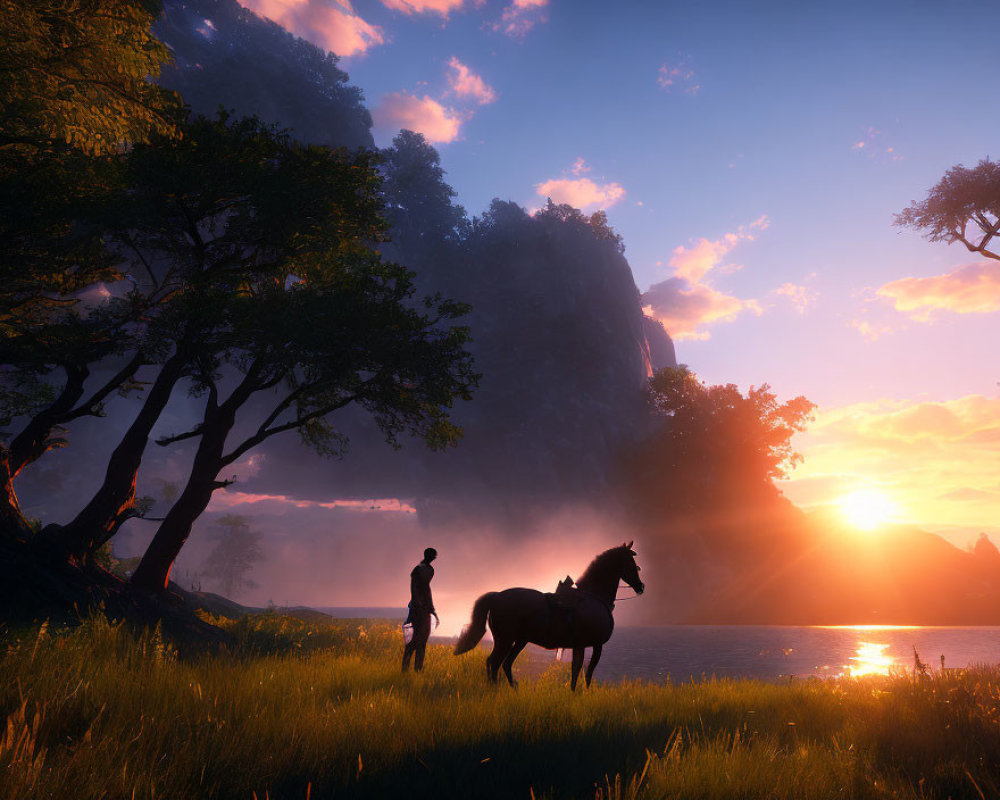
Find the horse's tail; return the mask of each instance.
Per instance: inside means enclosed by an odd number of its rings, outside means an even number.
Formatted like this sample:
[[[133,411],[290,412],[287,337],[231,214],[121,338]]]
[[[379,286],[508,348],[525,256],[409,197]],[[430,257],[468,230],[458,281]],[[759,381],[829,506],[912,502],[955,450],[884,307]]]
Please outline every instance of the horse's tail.
[[[484,636],[486,631],[486,624],[492,601],[497,596],[498,592],[489,592],[479,597],[474,604],[470,624],[464,628],[455,646],[454,654],[459,655],[472,650]]]

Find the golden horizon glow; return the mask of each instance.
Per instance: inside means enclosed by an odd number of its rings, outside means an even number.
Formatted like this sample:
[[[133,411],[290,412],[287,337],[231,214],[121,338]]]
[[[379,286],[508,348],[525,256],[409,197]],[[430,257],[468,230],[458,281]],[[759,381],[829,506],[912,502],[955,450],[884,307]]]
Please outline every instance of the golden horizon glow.
[[[860,624],[856,625],[819,625],[814,627],[824,629],[838,630],[873,631],[914,630],[932,626],[906,625],[878,624]]]
[[[848,524],[855,528],[866,531],[871,531],[891,521],[898,513],[897,506],[886,493],[876,489],[859,489],[842,496],[837,501],[841,514]]]

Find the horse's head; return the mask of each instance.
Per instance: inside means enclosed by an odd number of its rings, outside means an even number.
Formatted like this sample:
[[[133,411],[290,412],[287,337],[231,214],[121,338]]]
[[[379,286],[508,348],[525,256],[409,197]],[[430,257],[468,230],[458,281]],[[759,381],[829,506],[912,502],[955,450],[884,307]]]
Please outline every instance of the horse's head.
[[[620,559],[621,577],[638,595],[644,592],[644,585],[638,574],[640,569],[635,560],[636,553],[632,548],[633,541],[626,544],[624,543],[619,549],[621,553]]]

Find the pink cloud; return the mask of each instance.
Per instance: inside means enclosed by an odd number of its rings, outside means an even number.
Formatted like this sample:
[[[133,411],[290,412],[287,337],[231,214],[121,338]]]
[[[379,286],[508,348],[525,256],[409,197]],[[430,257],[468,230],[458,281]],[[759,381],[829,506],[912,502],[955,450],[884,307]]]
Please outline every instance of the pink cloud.
[[[746,226],[740,226],[735,233],[727,233],[717,240],[700,239],[691,247],[677,246],[668,264],[673,268],[675,276],[685,279],[692,283],[697,283],[710,271],[718,267],[729,252],[742,241],[755,241],[757,230],[765,230],[769,225],[769,219],[765,214]]]
[[[550,198],[556,203],[565,203],[583,210],[592,210],[611,207],[625,196],[625,189],[618,183],[597,184],[589,178],[562,178],[548,180],[535,186],[538,196]]]
[[[770,224],[767,215],[762,215],[752,222],[715,240],[700,239],[692,245],[675,247],[669,263],[673,276],[650,287],[642,297],[646,314],[662,322],[674,340],[704,340],[711,337],[701,326],[733,321],[745,312],[761,315],[764,309],[757,300],[738,298],[717,290],[704,280],[713,270],[725,275],[741,267],[724,264],[724,257],[742,242],[755,240],[758,231],[766,229]],[[806,296],[804,288],[786,284],[773,293],[803,300]]]
[[[910,277],[888,283],[879,288],[876,294],[892,301],[895,309],[921,321],[927,321],[935,311],[948,311],[961,314],[980,313],[991,313],[1000,310],[1000,267],[985,263],[971,263],[942,275],[925,278]]]
[[[543,9],[548,5],[548,0],[515,0],[503,10],[500,22],[493,25],[494,29],[514,38],[522,38],[537,24],[544,23],[546,19]]]
[[[890,326],[873,323],[867,320],[856,320],[850,322],[851,327],[855,328],[861,336],[870,341],[876,341],[882,336],[894,332]]]
[[[699,330],[700,326],[735,320],[739,315],[747,311],[759,315],[763,312],[757,301],[751,299],[745,300],[722,293],[705,284],[690,285],[683,278],[673,277],[652,286],[642,297],[645,313],[661,322],[675,341],[709,339],[710,335],[707,331]]]
[[[591,168],[587,165],[582,157],[578,157],[571,168],[572,174],[579,176],[591,171]]]
[[[497,98],[497,92],[485,82],[482,77],[473,72],[453,56],[448,63],[449,73],[447,77],[450,92],[460,98],[472,100],[481,106],[494,102]]]
[[[214,494],[208,512],[231,509],[237,506],[265,503],[273,503],[298,508],[320,508],[327,509],[340,508],[358,511],[396,512],[412,514],[417,512],[412,505],[397,498],[385,498],[358,500],[354,499],[340,499],[322,502],[288,497],[287,495],[244,492],[229,489]]]
[[[430,143],[448,143],[458,138],[463,118],[458,112],[425,95],[421,98],[406,92],[393,92],[383,96],[379,105],[372,110],[373,121],[376,128],[383,132],[394,132],[404,128],[423,134]]]
[[[383,6],[406,14],[435,13],[447,18],[452,10],[457,10],[464,4],[464,0],[382,0]]]
[[[350,56],[364,53],[371,47],[384,43],[387,39],[382,29],[365,21],[354,12],[349,0],[331,0],[327,3],[320,0],[237,0],[240,4],[262,17],[266,17],[295,35],[339,56]]]
[[[816,292],[805,286],[788,283],[784,283],[772,292],[775,295],[788,298],[797,312],[802,315],[808,307],[816,300]]]
[[[696,82],[695,73],[688,63],[689,59],[685,58],[676,64],[663,63],[658,71],[657,83],[665,92],[670,93],[676,89],[691,95],[696,95],[701,87]]]

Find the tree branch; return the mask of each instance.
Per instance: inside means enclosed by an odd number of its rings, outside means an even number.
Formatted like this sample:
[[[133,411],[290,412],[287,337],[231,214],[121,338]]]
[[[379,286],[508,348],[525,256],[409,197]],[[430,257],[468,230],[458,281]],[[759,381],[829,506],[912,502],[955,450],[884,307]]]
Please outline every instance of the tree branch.
[[[286,431],[298,428],[310,421],[322,417],[347,405],[357,399],[357,395],[352,394],[334,403],[329,404],[288,422],[273,428],[260,428],[253,436],[249,437],[228,454],[223,456],[220,461],[221,467],[229,466],[247,452],[272,436]]]
[[[83,403],[66,414],[61,422],[68,422],[83,416],[97,415],[96,407],[100,405],[111,393],[117,389],[127,380],[135,374],[140,367],[144,365],[146,359],[138,352],[123,368],[116,373],[97,391]]]

